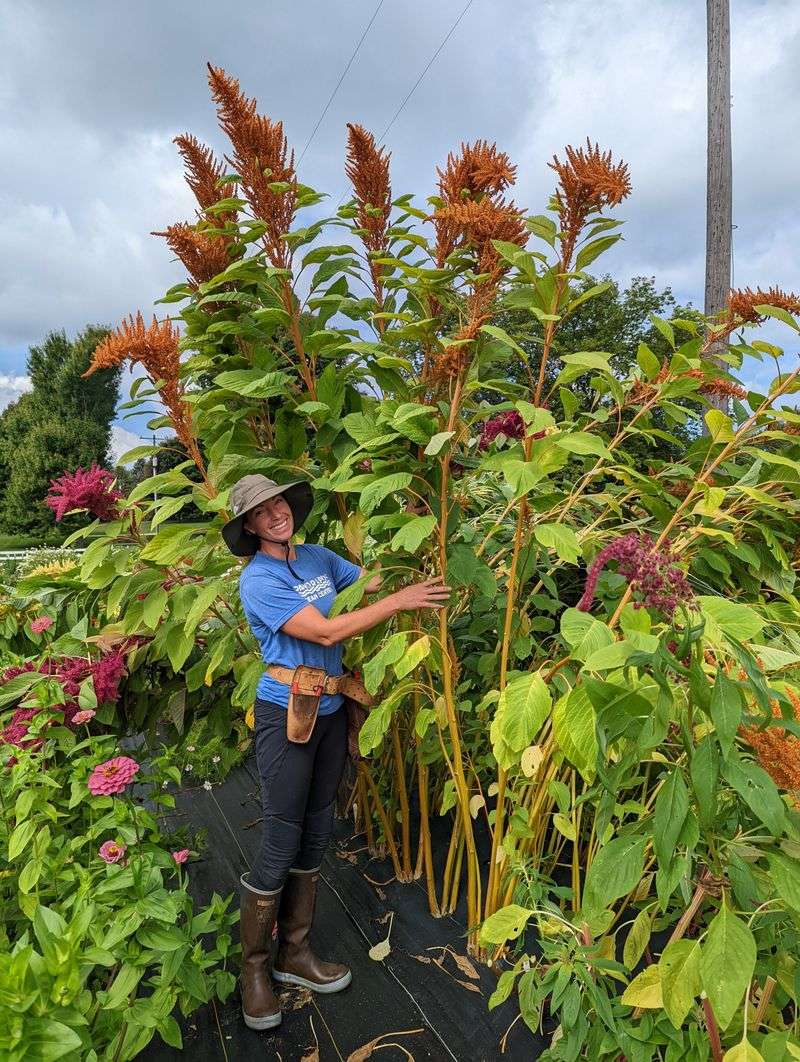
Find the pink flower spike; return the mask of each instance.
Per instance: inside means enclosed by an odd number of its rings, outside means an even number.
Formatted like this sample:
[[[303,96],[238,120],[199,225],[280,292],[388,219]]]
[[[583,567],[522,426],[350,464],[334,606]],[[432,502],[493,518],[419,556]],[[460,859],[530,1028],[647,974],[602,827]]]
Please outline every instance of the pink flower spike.
[[[123,858],[126,851],[126,846],[110,840],[103,843],[98,853],[101,859],[110,864],[117,863]]]
[[[184,849],[172,853],[172,857],[177,865],[182,865],[188,860],[190,853],[190,849]]]
[[[30,628],[32,632],[38,634],[43,633],[49,629],[53,625],[54,621],[51,617],[44,615],[37,618],[31,621]]]
[[[58,523],[66,514],[76,509],[85,509],[101,520],[110,521],[119,515],[118,501],[124,496],[112,486],[115,477],[109,470],[99,467],[94,461],[88,470],[79,468],[73,472],[66,472],[60,477],[51,481],[48,495],[45,499],[45,504],[53,510]]]
[[[134,760],[128,757],[123,756],[113,758],[95,767],[88,780],[89,791],[95,796],[108,795],[113,795],[123,792],[133,780],[140,767]]]
[[[77,725],[89,722],[95,716],[96,712],[90,708],[76,712],[72,718],[71,722]]]

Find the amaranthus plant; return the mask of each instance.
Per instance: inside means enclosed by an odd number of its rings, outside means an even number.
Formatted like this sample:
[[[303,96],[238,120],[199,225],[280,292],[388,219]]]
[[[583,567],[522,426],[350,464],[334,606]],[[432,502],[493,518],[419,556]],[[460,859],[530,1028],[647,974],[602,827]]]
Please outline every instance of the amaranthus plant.
[[[524,1020],[552,1032],[551,1057],[705,1058],[746,1042],[768,1059],[794,1034],[797,819],[790,785],[800,653],[795,592],[800,414],[788,405],[800,370],[782,371],[762,392],[745,389],[734,376],[746,358],[781,357],[777,347],[744,336],[768,316],[796,332],[800,300],[778,289],[733,291],[719,319],[652,319],[667,355],[641,344],[634,368],[623,377],[606,352],[563,349],[561,325],[606,287],[592,282],[588,268],[620,238],[617,210],[633,190],[627,166],[590,142],[552,159],[555,189],[546,213],[530,216],[510,198],[517,171],[504,151],[483,140],[451,151],[439,172],[437,193],[420,206],[410,194],[392,198],[389,151],[360,126],[350,124],[345,167],[354,198],[325,218],[322,195],[301,183],[281,123],[262,115],[229,74],[210,66],[209,83],[230,148],[224,161],[188,134],[178,138],[199,215],[162,233],[190,275],[161,300],[175,316],[149,325],[137,313],[98,348],[91,372],[126,361],[145,370],[129,404],[138,411],[158,396],[155,425],[170,424],[191,460],[136,487],[107,524],[96,519],[75,585],[60,583],[59,600],[70,609],[92,589],[104,638],[142,638],[138,652],[170,675],[165,713],[175,717],[179,700],[225,680],[233,691],[216,712],[247,709],[263,666],[235,594],[239,565],[226,553],[219,536],[232,483],[251,471],[311,482],[317,502],[302,532],[368,565],[379,559],[386,590],[426,574],[444,574],[457,593],[436,618],[401,617],[349,643],[346,656],[379,698],[360,734],[361,757],[350,796],[370,848],[388,854],[399,881],[424,876],[432,915],[455,910],[463,883],[469,948],[504,970],[495,999],[517,988]],[[430,822],[444,815],[451,837],[437,874]],[[339,595],[339,610],[359,605],[368,577]],[[189,500],[209,516],[206,526],[179,522]],[[725,398],[729,412],[710,407],[709,398]],[[193,462],[202,482],[184,474]]]

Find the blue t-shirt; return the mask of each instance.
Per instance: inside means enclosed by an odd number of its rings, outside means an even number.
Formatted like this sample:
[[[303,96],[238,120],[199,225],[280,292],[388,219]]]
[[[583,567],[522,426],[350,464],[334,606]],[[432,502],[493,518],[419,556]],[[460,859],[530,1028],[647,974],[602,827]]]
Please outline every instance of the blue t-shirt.
[[[259,551],[243,569],[239,578],[239,592],[245,615],[260,645],[264,663],[293,668],[301,664],[324,668],[329,675],[342,674],[342,645],[326,646],[288,636],[281,628],[294,615],[311,603],[326,617],[337,594],[360,578],[361,568],[321,545],[296,545],[296,559],[289,561],[300,579],[293,576],[286,562]],[[277,681],[265,673],[259,681],[257,692],[258,698],[288,707],[289,686]],[[322,694],[318,714],[330,714],[340,707],[343,699],[340,694]]]

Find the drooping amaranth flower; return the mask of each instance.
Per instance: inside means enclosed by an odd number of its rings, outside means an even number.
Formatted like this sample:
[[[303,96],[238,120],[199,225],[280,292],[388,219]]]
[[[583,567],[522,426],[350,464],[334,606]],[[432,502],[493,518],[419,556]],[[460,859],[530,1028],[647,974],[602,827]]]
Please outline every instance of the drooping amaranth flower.
[[[134,779],[140,768],[138,763],[129,757],[123,756],[113,758],[95,767],[87,782],[89,790],[94,796],[115,795],[123,792]]]
[[[588,572],[584,592],[576,607],[582,611],[589,611],[593,602],[599,576],[610,561],[616,561],[619,572],[635,589],[642,599],[634,602],[634,607],[648,606],[657,609],[671,619],[679,603],[690,601],[693,597],[693,593],[684,573],[676,566],[677,558],[668,551],[655,547],[649,536],[632,532],[608,544],[596,557]]]
[[[89,469],[78,468],[74,473],[65,472],[62,476],[52,480],[45,504],[53,510],[57,521],[61,521],[66,514],[75,509],[85,509],[102,520],[111,520],[118,516],[118,501],[124,496],[113,487],[114,475],[109,470],[101,468],[94,461]]]

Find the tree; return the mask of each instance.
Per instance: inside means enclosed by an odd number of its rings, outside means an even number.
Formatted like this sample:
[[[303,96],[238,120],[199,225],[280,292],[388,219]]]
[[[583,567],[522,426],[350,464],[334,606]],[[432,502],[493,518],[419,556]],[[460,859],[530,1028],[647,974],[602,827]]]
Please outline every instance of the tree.
[[[0,525],[5,532],[31,532],[43,534],[54,527],[53,514],[44,502],[51,480],[64,473],[95,462],[106,466],[112,420],[119,397],[120,369],[82,379],[95,349],[108,330],[90,325],[71,342],[64,331],[50,333],[41,345],[30,348],[26,364],[33,388],[0,414]],[[67,520],[62,526],[65,531],[80,524],[79,520]]]

